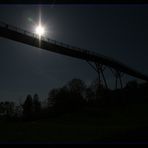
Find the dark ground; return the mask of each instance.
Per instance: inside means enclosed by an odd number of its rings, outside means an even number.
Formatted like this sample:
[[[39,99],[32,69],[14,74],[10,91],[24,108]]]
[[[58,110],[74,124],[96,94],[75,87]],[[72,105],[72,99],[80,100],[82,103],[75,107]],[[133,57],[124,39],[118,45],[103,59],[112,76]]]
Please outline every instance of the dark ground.
[[[68,114],[55,118],[44,119],[40,120],[24,122],[20,121],[10,121],[8,122],[4,121],[0,121],[0,141],[3,142],[56,142],[54,143],[63,142],[73,142],[71,143],[84,142],[97,143],[103,142],[107,143],[108,142],[120,142],[124,143],[129,142],[148,142],[148,104],[133,104],[128,106],[120,107],[111,107],[95,108],[91,108],[91,107],[83,109],[81,111]]]

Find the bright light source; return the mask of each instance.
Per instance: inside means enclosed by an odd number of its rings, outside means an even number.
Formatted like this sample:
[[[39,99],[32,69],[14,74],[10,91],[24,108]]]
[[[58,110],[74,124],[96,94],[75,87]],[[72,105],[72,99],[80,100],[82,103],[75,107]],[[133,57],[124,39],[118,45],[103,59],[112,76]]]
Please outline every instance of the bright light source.
[[[45,34],[45,30],[43,26],[39,25],[40,26],[37,26],[35,30],[36,34],[39,34],[37,35],[41,36]]]

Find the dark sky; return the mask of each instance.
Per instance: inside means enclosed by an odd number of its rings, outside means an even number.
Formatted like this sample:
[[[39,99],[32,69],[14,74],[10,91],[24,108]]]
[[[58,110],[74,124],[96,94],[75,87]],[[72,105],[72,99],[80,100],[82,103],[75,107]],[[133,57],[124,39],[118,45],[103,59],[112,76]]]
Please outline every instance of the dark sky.
[[[0,21],[2,21],[29,31],[34,32],[34,24],[28,20],[28,17],[32,19],[34,23],[37,23],[39,19],[40,12],[41,14],[42,21],[48,31],[47,36],[52,39],[63,42],[97,52],[116,59],[145,74],[148,74],[147,64],[148,60],[148,9],[148,5],[107,5],[102,5],[30,5],[0,5]],[[38,93],[41,99],[46,99],[49,90],[56,87],[60,87],[73,78],[79,78],[83,80],[88,84],[98,76],[93,69],[84,61],[77,59],[57,54],[6,39],[0,38],[0,100],[23,101],[28,93],[32,94]],[[113,77],[109,75],[108,79],[113,86]]]

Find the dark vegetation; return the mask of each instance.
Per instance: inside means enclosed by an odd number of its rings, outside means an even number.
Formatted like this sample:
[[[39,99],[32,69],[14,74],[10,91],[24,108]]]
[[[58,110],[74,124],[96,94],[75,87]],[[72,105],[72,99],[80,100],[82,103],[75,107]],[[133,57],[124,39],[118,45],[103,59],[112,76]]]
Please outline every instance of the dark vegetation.
[[[148,139],[148,97],[148,83],[139,84],[135,81],[129,81],[124,88],[120,89],[113,90],[107,89],[102,85],[98,85],[97,79],[88,86],[80,79],[73,79],[67,84],[61,88],[52,89],[49,93],[47,98],[48,102],[47,106],[43,107],[38,94],[34,94],[33,98],[30,94],[28,94],[24,103],[17,106],[12,102],[1,102],[0,105],[0,141],[31,141],[54,142],[61,142],[66,141],[75,142],[80,141],[78,142],[119,141],[147,141]]]

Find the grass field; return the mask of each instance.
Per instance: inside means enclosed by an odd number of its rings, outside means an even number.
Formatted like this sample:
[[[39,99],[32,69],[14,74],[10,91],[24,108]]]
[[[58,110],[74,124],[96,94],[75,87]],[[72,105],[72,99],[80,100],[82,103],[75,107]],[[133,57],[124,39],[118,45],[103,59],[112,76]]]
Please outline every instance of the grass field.
[[[0,121],[0,142],[74,142],[72,143],[79,142],[108,142],[112,141],[117,142],[122,142],[135,141],[133,142],[144,141],[144,142],[148,141],[148,105],[141,104],[137,105],[131,105],[127,107],[118,109],[111,109],[107,108],[102,110],[102,109],[93,108],[85,109],[80,112],[70,113],[72,114],[67,114],[57,118],[44,119],[36,121],[24,122],[18,122],[14,121],[8,122]]]

